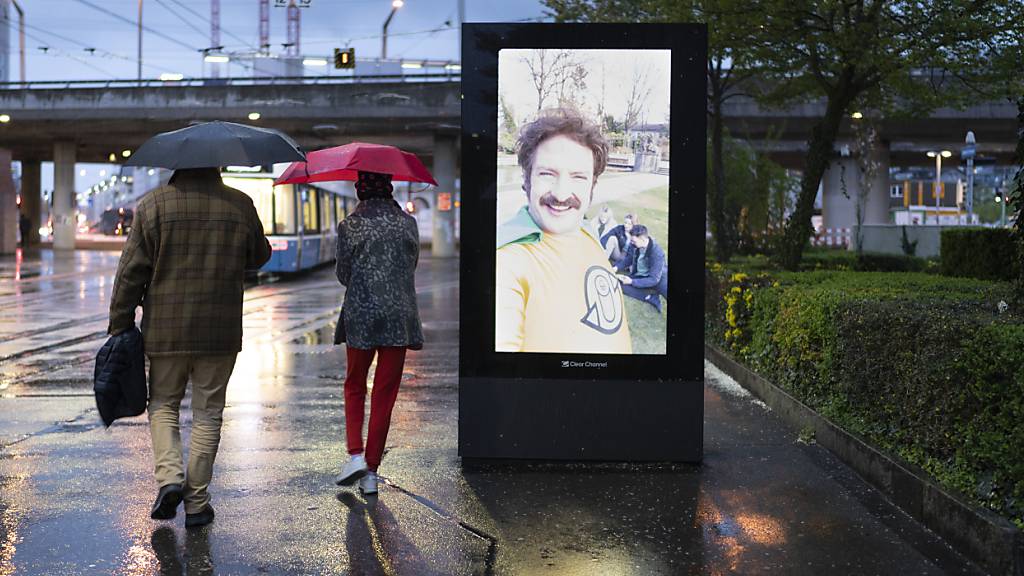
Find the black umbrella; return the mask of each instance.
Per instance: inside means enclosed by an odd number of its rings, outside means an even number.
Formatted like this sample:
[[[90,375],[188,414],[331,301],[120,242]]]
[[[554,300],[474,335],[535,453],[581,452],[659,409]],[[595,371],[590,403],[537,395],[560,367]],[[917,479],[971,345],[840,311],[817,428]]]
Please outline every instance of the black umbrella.
[[[267,165],[280,162],[305,161],[304,156],[294,141],[280,132],[274,130],[221,121],[213,121],[159,134],[148,140],[125,162],[126,166],[162,167],[174,170],[181,169],[219,167],[233,165],[246,166]]]

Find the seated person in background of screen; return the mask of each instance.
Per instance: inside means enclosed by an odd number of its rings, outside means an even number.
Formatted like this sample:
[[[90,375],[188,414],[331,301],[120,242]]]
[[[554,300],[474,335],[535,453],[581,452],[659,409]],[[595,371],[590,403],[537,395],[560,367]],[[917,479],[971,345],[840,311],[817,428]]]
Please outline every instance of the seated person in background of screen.
[[[571,109],[554,109],[542,112],[538,119],[522,127],[517,144],[518,163],[522,169],[527,203],[512,220],[500,225],[497,235],[495,349],[500,352],[563,352],[629,354],[632,349],[621,289],[598,240],[583,218],[592,201],[594,187],[607,162],[607,143],[599,128]]]
[[[662,248],[651,238],[645,225],[636,224],[630,231],[630,244],[624,256],[616,265],[616,272],[623,285],[623,290],[626,295],[651,304],[660,314],[661,310],[661,295],[668,299],[668,269],[666,256]]]
[[[638,221],[637,217],[633,214],[626,214],[623,220],[623,224],[612,227],[601,236],[601,243],[605,250],[606,255],[611,263],[616,263],[622,259],[629,245],[629,232]]]
[[[601,238],[607,233],[617,226],[611,209],[606,205],[601,209],[596,218],[589,221],[593,236],[597,238]]]

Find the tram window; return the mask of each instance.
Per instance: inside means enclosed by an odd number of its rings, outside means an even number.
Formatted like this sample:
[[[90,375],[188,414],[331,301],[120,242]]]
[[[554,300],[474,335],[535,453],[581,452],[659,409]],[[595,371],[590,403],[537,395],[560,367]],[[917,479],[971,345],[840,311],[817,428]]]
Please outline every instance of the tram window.
[[[273,194],[273,180],[266,178],[243,178],[224,175],[221,179],[225,185],[243,192],[249,196],[252,200],[262,223],[265,234],[271,234],[273,223],[272,212]]]
[[[274,233],[278,234],[293,235],[297,233],[297,224],[295,205],[295,193],[293,185],[288,184],[276,187],[274,191],[275,206],[274,215]]]
[[[317,201],[318,197],[315,189],[307,188],[301,191],[303,222],[303,230],[305,234],[319,232],[319,228],[317,214]]]
[[[336,220],[340,223],[346,217],[345,202],[345,198],[342,196],[335,196],[334,200],[335,202],[335,206]]]
[[[332,215],[330,210],[331,204],[331,196],[325,191],[321,190],[319,193],[320,197],[320,217],[321,231],[328,232],[333,229],[331,222]]]

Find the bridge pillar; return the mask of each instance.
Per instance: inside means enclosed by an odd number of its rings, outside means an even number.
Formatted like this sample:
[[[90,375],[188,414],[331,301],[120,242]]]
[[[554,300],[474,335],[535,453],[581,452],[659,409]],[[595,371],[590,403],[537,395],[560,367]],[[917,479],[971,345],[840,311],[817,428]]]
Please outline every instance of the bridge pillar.
[[[854,159],[847,157],[841,157],[832,161],[822,179],[822,226],[828,229],[845,228],[852,228],[856,221],[856,213],[855,200],[860,189],[859,178],[859,170]]]
[[[38,245],[40,241],[39,230],[42,224],[41,207],[41,162],[37,160],[22,160],[21,165],[21,184],[20,191],[22,202],[22,210],[30,220],[29,233],[26,246]]]
[[[12,156],[11,151],[6,149],[0,149],[0,254],[12,254],[16,251],[17,243],[18,209],[16,203],[16,192],[11,168]]]
[[[53,249],[58,250],[74,250],[76,225],[75,218],[75,193],[74,189],[76,154],[76,143],[63,141],[54,143],[54,186],[52,208],[53,234]]]
[[[874,182],[867,198],[864,224],[888,224],[890,220],[890,195],[889,191],[890,179],[890,145],[888,141],[878,141],[874,148],[874,160],[877,166]]]
[[[822,219],[824,228],[833,230],[832,234],[838,237],[841,233],[835,229],[847,229],[841,234],[849,234],[852,239],[853,229],[856,225],[856,201],[861,190],[861,171],[855,159],[851,157],[841,157],[832,161],[822,180]],[[888,224],[889,220],[889,180],[890,158],[889,143],[880,141],[874,148],[874,161],[877,165],[876,174],[864,198],[864,225]]]
[[[455,205],[456,147],[456,136],[434,134],[433,175],[438,184],[435,193],[433,210],[432,256],[449,258],[455,256],[455,230],[454,225]]]

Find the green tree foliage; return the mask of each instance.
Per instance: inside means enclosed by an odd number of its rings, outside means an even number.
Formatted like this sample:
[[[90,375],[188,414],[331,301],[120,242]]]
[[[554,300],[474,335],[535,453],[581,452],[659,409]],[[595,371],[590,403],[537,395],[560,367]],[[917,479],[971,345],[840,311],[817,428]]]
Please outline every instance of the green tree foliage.
[[[784,169],[765,155],[756,151],[746,142],[726,136],[723,143],[723,166],[729,177],[724,196],[723,223],[726,228],[723,238],[728,238],[733,244],[727,247],[730,253],[742,252],[747,254],[767,251],[774,243],[785,222],[785,214],[791,207],[792,191],[796,184],[795,179]],[[708,181],[709,189],[714,186],[714,181]],[[713,161],[709,156],[709,164]]]
[[[977,17],[996,3],[965,0],[938,0],[927,2],[912,0],[759,0],[764,27],[757,57],[768,89],[763,95],[766,102],[785,103],[823,98],[826,109],[811,131],[799,196],[777,256],[779,263],[790,270],[798,267],[810,233],[813,203],[822,177],[829,164],[840,125],[854,109],[876,109],[887,115],[896,112],[924,114],[938,105],[955,104],[954,72],[961,70],[962,55],[989,30]]]

